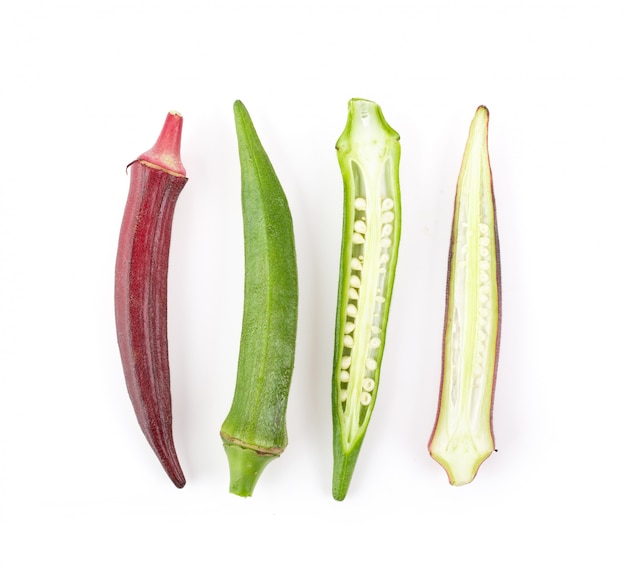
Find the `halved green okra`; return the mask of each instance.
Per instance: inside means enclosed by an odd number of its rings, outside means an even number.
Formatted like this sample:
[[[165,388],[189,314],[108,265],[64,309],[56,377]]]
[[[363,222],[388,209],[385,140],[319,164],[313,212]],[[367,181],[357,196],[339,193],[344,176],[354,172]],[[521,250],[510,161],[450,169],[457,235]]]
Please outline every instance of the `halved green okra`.
[[[448,268],[443,366],[437,418],[429,446],[430,455],[446,470],[451,484],[460,485],[472,482],[480,465],[494,450],[492,412],[500,334],[501,305],[499,250],[495,205],[488,149],[488,110],[482,106],[477,109],[471,125],[457,185],[454,216]]]
[[[298,303],[298,290],[295,245],[291,213],[283,190],[266,153],[262,146],[246,108],[240,101],[235,101],[234,110],[241,168],[242,199],[245,257],[244,309],[236,386],[231,409],[221,428],[221,435],[230,465],[230,492],[242,496],[250,496],[261,473],[267,464],[282,453],[287,444],[285,415],[294,362]]]
[[[377,104],[363,99],[352,99],[350,103],[347,124],[336,145],[344,186],[344,217],[335,336],[332,400],[334,467],[332,493],[337,501],[345,498],[376,399],[398,252],[401,225],[399,173],[400,146],[398,134],[389,126]]]

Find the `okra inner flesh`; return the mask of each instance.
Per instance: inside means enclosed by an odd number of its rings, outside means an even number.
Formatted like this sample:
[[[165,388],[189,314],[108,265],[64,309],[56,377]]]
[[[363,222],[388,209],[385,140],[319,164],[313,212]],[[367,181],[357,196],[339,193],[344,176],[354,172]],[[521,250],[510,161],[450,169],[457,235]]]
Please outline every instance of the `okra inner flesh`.
[[[434,459],[444,467],[452,484],[459,485],[472,481],[480,465],[495,449],[491,422],[493,394],[497,364],[500,317],[500,278],[498,238],[487,142],[488,111],[480,106],[472,123],[458,182],[448,275],[448,289],[444,343],[443,371],[438,416],[429,447],[430,452]]]
[[[372,404],[378,388],[378,370],[383,350],[385,317],[392,274],[390,267],[395,260],[394,249],[397,238],[394,227],[397,208],[390,171],[390,158],[378,167],[359,161],[351,161],[355,195],[349,229],[350,241],[349,250],[350,254],[348,278],[344,276],[343,307],[344,318],[340,337],[341,347],[341,357],[337,373],[339,380],[337,387],[344,448],[349,450],[365,429],[373,408]]]
[[[360,447],[372,413],[377,393],[400,236],[400,201],[398,171],[400,150],[397,133],[387,124],[378,105],[367,100],[351,100],[348,123],[336,146],[344,182],[344,221],[339,296],[337,311],[334,377],[333,388],[333,417],[335,428],[335,459],[333,494],[337,500],[345,497]]]

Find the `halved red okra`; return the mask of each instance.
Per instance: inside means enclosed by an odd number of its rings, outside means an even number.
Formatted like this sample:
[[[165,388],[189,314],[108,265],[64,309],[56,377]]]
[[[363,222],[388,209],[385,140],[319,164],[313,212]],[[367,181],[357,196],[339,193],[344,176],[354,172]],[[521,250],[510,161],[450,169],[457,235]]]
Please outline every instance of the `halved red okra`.
[[[172,111],[167,117],[161,133],[155,145],[131,164],[130,189],[121,227],[115,272],[115,311],[118,341],[127,388],[141,429],[173,483],[180,488],[185,485],[185,479],[179,463],[173,441],[167,327],[167,281],[171,230],[175,204],[188,179],[180,158],[182,116]]]
[[[398,135],[387,123],[379,106],[372,101],[354,99],[349,102],[349,112],[346,126],[336,145],[344,186],[344,215],[335,338],[332,397],[334,466],[332,491],[334,499],[343,500],[346,496],[358,456],[376,400],[400,238],[401,214],[399,175],[400,144]]]
[[[488,150],[488,110],[482,106],[477,109],[471,125],[458,180],[448,267],[442,374],[437,417],[429,445],[430,454],[446,471],[451,484],[460,485],[472,482],[480,465],[494,450],[492,419],[493,401],[500,339],[501,301],[499,247],[492,179]]]

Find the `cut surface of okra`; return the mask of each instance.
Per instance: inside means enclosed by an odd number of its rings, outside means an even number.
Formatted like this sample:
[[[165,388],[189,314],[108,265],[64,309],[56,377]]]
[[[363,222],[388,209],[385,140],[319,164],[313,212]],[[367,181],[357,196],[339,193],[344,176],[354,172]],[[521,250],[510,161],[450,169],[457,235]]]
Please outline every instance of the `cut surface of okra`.
[[[332,492],[335,499],[343,500],[346,495],[377,396],[392,291],[399,245],[401,220],[399,173],[400,146],[399,136],[387,123],[379,106],[374,102],[362,99],[354,99],[349,102],[348,122],[337,143],[336,148],[344,185],[344,214],[336,321],[332,397],[334,467]]]
[[[446,471],[451,484],[460,485],[472,482],[481,464],[494,450],[492,414],[500,335],[501,305],[499,247],[492,179],[487,143],[489,114],[487,109],[482,106],[477,109],[471,125],[457,185],[448,270],[443,355],[443,365],[437,417],[429,445],[430,454]]]
[[[291,213],[283,190],[246,109],[238,100],[234,105],[235,119],[241,168],[242,206],[244,234],[245,266],[244,308],[235,394],[230,411],[221,428],[221,435],[230,466],[230,492],[242,496],[250,496],[262,471],[269,462],[279,456],[287,446],[286,409],[294,362],[298,304],[298,289],[295,245]]]

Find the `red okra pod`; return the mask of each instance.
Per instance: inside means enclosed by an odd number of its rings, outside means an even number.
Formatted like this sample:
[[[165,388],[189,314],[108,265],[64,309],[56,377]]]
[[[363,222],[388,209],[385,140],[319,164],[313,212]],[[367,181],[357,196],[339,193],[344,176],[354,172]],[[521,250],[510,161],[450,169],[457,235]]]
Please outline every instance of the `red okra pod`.
[[[180,156],[182,116],[174,112],[169,112],[161,133],[155,145],[130,165],[130,188],[120,233],[115,273],[115,310],[118,342],[129,395],[142,431],[174,484],[181,489],[185,484],[185,479],[177,457],[173,441],[167,327],[167,285],[170,242],[173,217],[176,201],[187,180]]]

